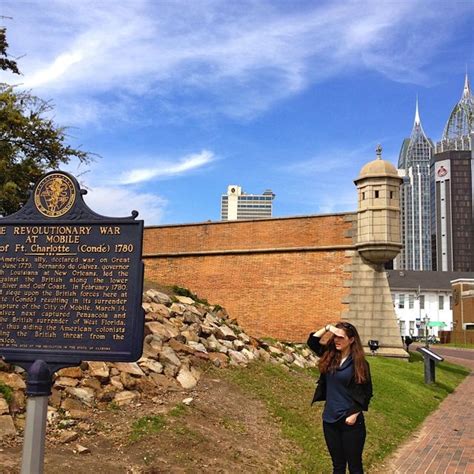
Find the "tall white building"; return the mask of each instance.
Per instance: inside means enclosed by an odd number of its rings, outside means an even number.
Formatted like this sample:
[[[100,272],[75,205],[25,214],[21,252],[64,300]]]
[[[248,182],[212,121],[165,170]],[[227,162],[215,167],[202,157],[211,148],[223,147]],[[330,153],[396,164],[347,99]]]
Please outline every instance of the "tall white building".
[[[234,220],[255,219],[268,218],[272,217],[272,207],[275,194],[269,189],[265,190],[263,194],[246,194],[239,185],[228,185],[227,194],[223,194],[221,198],[221,220]]]
[[[400,153],[398,166],[400,175],[403,179],[400,191],[401,223],[401,232],[403,248],[396,260],[395,264],[396,268],[411,270],[432,270],[431,240],[430,189],[430,162],[432,155],[433,143],[425,134],[420,119],[417,99],[414,123],[410,138],[404,140]]]

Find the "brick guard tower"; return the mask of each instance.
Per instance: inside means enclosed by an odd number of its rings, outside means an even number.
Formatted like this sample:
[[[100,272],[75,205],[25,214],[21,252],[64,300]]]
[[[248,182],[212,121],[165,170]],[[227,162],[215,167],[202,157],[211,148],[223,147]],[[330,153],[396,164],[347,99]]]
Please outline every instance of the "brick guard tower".
[[[377,158],[363,166],[355,182],[358,192],[358,207],[357,218],[354,224],[353,240],[355,249],[345,253],[352,258],[347,270],[352,273],[352,278],[345,283],[350,289],[350,293],[346,300],[350,309],[341,315],[355,324],[359,330],[363,344],[367,345],[369,339],[379,340],[380,348],[377,353],[385,356],[400,357],[408,357],[402,346],[399,328],[394,310],[389,286],[384,266],[385,263],[394,259],[402,247],[400,235],[400,184],[402,180],[394,166],[381,158],[382,147],[377,148]]]

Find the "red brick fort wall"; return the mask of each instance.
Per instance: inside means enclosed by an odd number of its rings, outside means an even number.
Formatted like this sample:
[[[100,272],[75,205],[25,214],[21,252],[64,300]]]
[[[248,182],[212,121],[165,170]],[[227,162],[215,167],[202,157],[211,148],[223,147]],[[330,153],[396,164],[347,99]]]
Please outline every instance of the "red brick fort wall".
[[[184,286],[214,304],[219,304],[227,309],[232,317],[236,318],[248,333],[257,337],[268,336],[290,341],[304,341],[309,331],[331,321],[337,320],[345,307],[343,301],[348,292],[343,281],[350,279],[350,274],[343,269],[351,261],[345,255],[345,251],[353,247],[350,234],[352,214],[313,216],[247,221],[217,222],[195,224],[149,227],[144,230],[144,246],[145,277],[160,284]]]

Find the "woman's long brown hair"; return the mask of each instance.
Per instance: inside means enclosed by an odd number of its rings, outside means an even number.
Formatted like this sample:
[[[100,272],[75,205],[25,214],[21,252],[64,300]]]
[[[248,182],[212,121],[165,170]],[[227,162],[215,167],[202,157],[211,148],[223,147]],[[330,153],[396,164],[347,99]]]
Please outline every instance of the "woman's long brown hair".
[[[367,362],[365,360],[365,356],[360,337],[355,327],[351,324],[347,322],[340,322],[335,325],[338,328],[343,329],[348,337],[354,339],[351,345],[351,354],[354,366],[354,375],[356,383],[360,384],[366,382],[368,378]],[[319,361],[318,365],[320,373],[324,374],[328,373],[334,373],[340,365],[341,359],[341,352],[336,349],[333,337],[327,344],[327,348]]]

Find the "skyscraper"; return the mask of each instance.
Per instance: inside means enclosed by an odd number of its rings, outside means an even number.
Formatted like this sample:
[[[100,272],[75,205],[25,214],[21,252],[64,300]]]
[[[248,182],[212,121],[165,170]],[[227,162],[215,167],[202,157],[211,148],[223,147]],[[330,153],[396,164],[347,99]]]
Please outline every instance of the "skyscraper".
[[[410,138],[404,140],[400,151],[398,164],[399,175],[404,179],[400,188],[401,226],[401,232],[403,248],[396,260],[395,266],[400,269],[415,270],[431,270],[431,232],[430,227],[431,223],[430,208],[430,164],[433,148],[433,143],[426,135],[421,124],[417,99],[416,103],[415,118]]]
[[[472,142],[474,135],[474,98],[471,93],[467,74],[466,73],[463,92],[460,100],[453,109],[445,127],[441,141],[436,144],[436,152],[431,163],[431,191],[432,241],[433,269],[440,271],[474,271],[474,158],[472,148]]]
[[[258,195],[254,194],[248,194],[244,193],[241,187],[236,185],[229,185],[227,193],[222,195],[221,200],[221,220],[232,220],[255,219],[268,218],[272,217],[272,206],[275,195],[270,189],[265,190],[263,194]]]

